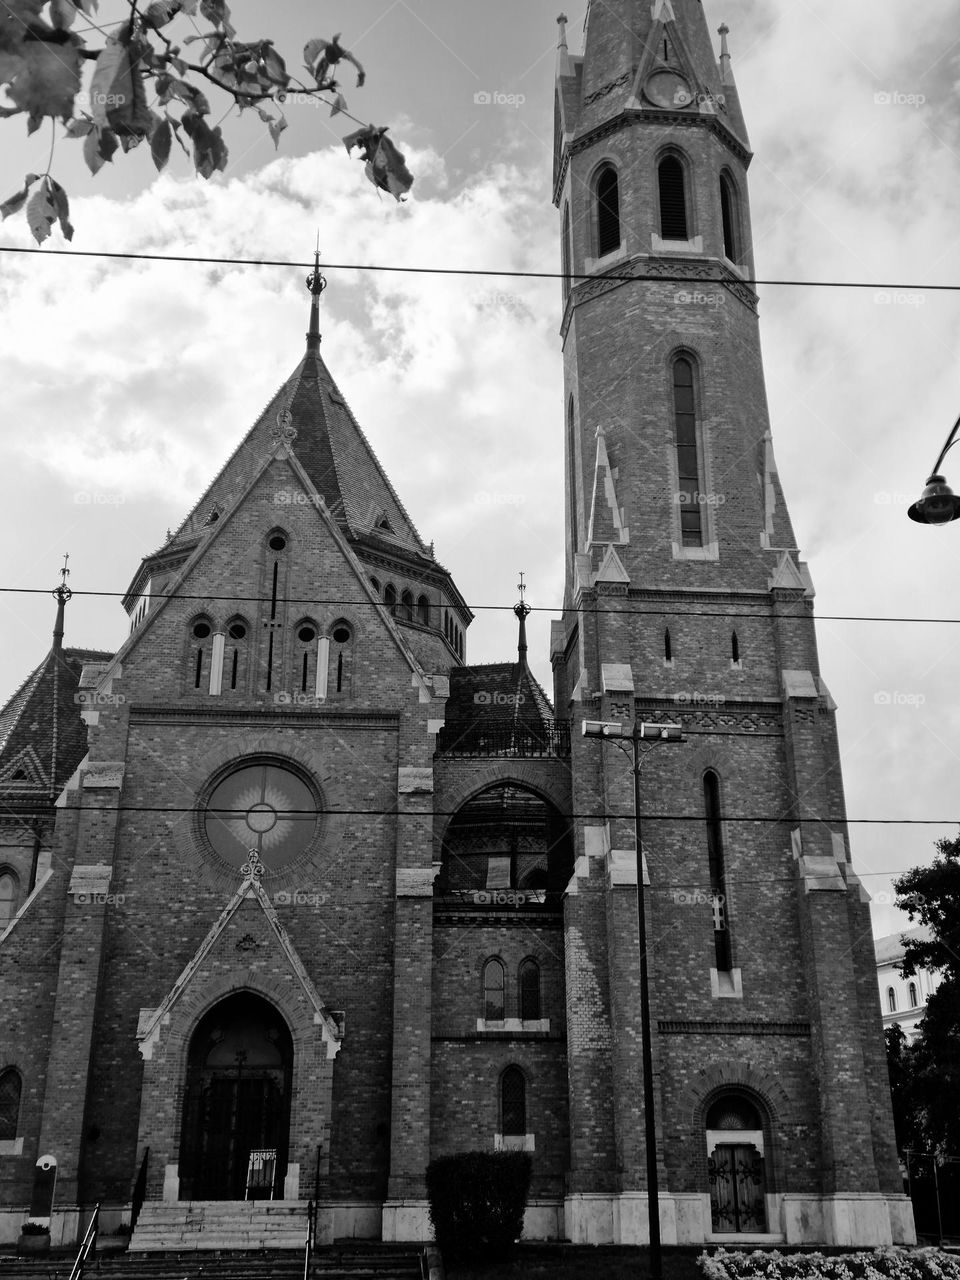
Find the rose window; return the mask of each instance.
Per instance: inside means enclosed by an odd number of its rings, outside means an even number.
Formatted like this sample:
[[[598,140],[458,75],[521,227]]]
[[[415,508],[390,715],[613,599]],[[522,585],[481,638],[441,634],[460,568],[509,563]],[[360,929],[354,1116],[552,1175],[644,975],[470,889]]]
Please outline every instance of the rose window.
[[[227,863],[238,868],[245,863],[251,850],[256,850],[267,870],[290,863],[304,852],[316,834],[319,817],[318,801],[313,791],[299,775],[284,767],[272,763],[245,766],[230,774],[216,785],[208,800],[203,819],[204,833],[213,850]]]

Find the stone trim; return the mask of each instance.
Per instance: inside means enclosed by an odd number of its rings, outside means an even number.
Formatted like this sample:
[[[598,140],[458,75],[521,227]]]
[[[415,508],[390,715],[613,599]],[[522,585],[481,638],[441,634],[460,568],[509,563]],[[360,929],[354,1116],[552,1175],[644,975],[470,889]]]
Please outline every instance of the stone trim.
[[[657,1029],[662,1034],[680,1034],[685,1035],[696,1034],[715,1035],[808,1037],[812,1034],[810,1022],[796,1021],[786,1021],[780,1022],[756,1020],[731,1021],[709,1020],[664,1020],[657,1023]]]

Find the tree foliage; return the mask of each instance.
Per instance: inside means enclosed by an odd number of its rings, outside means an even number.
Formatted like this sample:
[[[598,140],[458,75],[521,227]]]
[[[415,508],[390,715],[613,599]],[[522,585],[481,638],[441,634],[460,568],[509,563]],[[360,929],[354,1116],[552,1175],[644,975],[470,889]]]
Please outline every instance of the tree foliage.
[[[158,172],[167,165],[174,142],[190,157],[197,173],[207,179],[227,168],[228,147],[210,99],[215,94],[218,116],[226,98],[226,112],[254,110],[266,125],[276,146],[287,123],[282,106],[292,92],[328,103],[333,116],[348,109],[337,76],[341,63],[351,63],[360,88],[366,79],[365,69],[339,38],[310,37],[303,50],[305,82],[291,75],[271,39],[239,40],[226,0],[126,0],[127,15],[108,29],[95,23],[99,0],[4,0],[0,13],[0,117],[25,116],[28,135],[35,133],[48,119],[55,143],[59,125],[67,139],[82,140],[83,155],[91,172],[146,142]],[[22,189],[0,204],[3,219],[24,209],[32,234],[42,244],[56,222],[67,239],[72,238],[67,194],[51,175],[49,162],[44,174],[27,174]],[[357,147],[371,183],[401,200],[414,181],[384,126],[364,125],[344,139],[348,152]],[[100,48],[89,48],[85,36],[96,36]]]
[[[910,1144],[942,1156],[960,1156],[960,1014],[960,839],[938,841],[938,855],[930,866],[913,868],[894,882],[898,906],[931,931],[928,939],[906,939],[903,973],[911,976],[921,967],[940,971],[941,983],[928,1001],[918,1035],[912,1046],[901,1042],[892,1045],[888,1033],[888,1049],[895,1113],[900,1100],[900,1124]]]

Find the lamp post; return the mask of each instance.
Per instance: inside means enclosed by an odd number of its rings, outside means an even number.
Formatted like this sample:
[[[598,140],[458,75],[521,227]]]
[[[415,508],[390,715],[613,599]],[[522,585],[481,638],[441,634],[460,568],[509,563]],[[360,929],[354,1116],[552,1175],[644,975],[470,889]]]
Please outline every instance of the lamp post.
[[[641,832],[640,775],[642,765],[658,745],[684,742],[681,726],[674,724],[654,724],[636,720],[631,727],[616,722],[584,721],[581,728],[584,737],[612,741],[630,758],[634,783],[634,817],[636,846],[638,935],[640,955],[641,1033],[648,1205],[651,1280],[662,1280],[662,1262],[660,1233],[651,1031]],[[649,743],[647,751],[641,751],[641,743]]]
[[[920,499],[908,508],[908,516],[916,522],[935,525],[941,525],[952,521],[960,517],[960,497],[954,494],[940,471],[943,460],[949,450],[957,441],[957,436],[960,429],[960,418],[958,418],[943,447]]]

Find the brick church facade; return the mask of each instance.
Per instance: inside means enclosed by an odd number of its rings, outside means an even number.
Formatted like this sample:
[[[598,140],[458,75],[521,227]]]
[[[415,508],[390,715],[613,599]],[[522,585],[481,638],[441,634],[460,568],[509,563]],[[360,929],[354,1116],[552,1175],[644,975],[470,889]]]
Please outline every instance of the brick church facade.
[[[466,659],[470,607],[404,510],[319,351],[320,269],[314,272],[306,353],[175,534],[140,564],[125,599],[132,631],[117,655],[63,648],[64,591],[52,651],[0,714],[0,1242],[15,1238],[30,1206],[38,1159],[55,1157],[54,1231],[69,1238],[81,1206],[100,1202],[117,1223],[142,1201],[133,1246],[155,1243],[213,1205],[242,1203],[298,1226],[308,1199],[318,1198],[322,1237],[427,1238],[424,1172],[431,1158],[461,1150],[529,1150],[534,1170],[527,1234],[585,1242],[641,1242],[648,1238],[632,772],[615,747],[581,737],[583,719],[682,724],[684,742],[650,753],[641,778],[661,1224],[665,1243],[735,1239],[870,1245],[915,1238],[895,1153],[867,900],[850,866],[833,704],[818,671],[810,578],[798,555],[773,457],[760,354],[746,178],[750,152],[724,39],[717,60],[700,0],[607,0],[590,8],[583,56],[571,56],[561,22],[554,169],[565,275],[561,329],[565,361],[566,571],[563,617],[552,626],[553,703],[528,668],[522,601],[515,659],[474,667]]]

